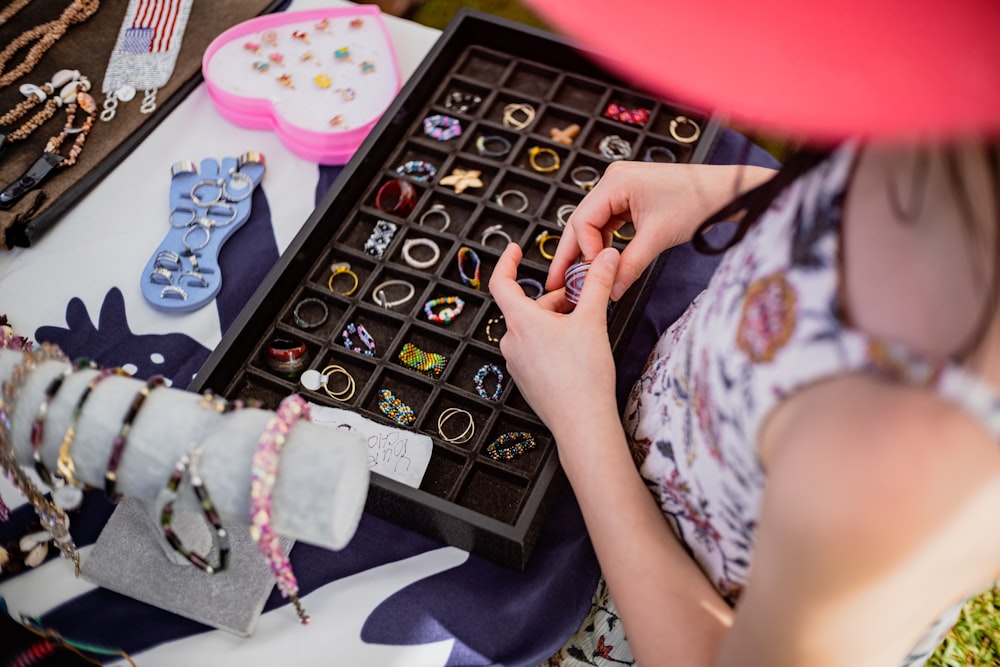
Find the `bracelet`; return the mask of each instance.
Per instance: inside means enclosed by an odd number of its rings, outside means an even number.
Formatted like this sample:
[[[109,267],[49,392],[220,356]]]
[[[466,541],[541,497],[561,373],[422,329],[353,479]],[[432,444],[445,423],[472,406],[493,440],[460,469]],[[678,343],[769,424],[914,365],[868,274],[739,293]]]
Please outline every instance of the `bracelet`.
[[[199,569],[209,574],[225,571],[228,567],[230,546],[228,534],[221,522],[220,516],[200,475],[200,465],[202,450],[199,445],[189,454],[182,455],[168,479],[166,487],[160,494],[161,507],[160,520],[163,536],[173,549]],[[186,475],[189,479],[189,483],[198,500],[202,515],[213,532],[213,548],[218,551],[218,561],[214,565],[209,562],[207,557],[186,547],[172,528],[173,507],[181,482]]]
[[[575,263],[568,267],[564,274],[565,284],[565,295],[567,300],[576,305],[579,301],[585,279],[590,267],[590,262],[581,262]]]
[[[504,376],[499,367],[491,363],[487,363],[478,369],[474,377],[474,384],[480,397],[492,401],[498,401],[502,392],[502,388]],[[496,378],[496,384],[492,394],[487,393],[484,384],[485,379],[488,374],[493,374]]]
[[[417,223],[422,226],[426,224],[428,218],[432,216],[440,216],[443,220],[443,226],[436,230],[443,232],[449,228],[451,220],[449,213],[444,205],[439,203],[435,203],[421,215]]]
[[[545,248],[545,244],[550,241],[555,241],[557,244],[562,236],[551,234],[547,231],[543,231],[534,239],[538,243],[539,251],[543,258],[551,261],[555,257],[554,253],[548,252]]]
[[[643,157],[643,161],[648,162],[675,163],[678,161],[677,155],[667,147],[658,145],[653,145],[647,148]],[[663,159],[657,159],[658,157]]]
[[[166,384],[166,379],[161,375],[153,375],[135,395],[120,426],[119,430],[112,442],[112,446],[104,477],[105,483],[105,495],[114,502],[121,499],[116,490],[117,480],[117,473],[128,439],[134,421],[143,404],[154,388]]]
[[[650,110],[643,108],[629,108],[613,102],[608,104],[604,112],[604,116],[627,124],[642,127],[648,122],[650,115]]]
[[[402,248],[402,256],[404,260],[409,266],[419,269],[427,269],[434,266],[440,258],[441,252],[440,248],[436,242],[429,238],[412,238],[404,242]],[[411,252],[414,247],[428,247],[431,251],[431,256],[425,260],[418,260],[413,257]]]
[[[82,359],[73,363],[58,376],[51,380],[45,391],[45,396],[37,411],[31,426],[30,439],[34,467],[41,480],[50,487],[54,486],[54,481],[50,472],[41,457],[41,448],[44,438],[44,430],[49,406],[66,379],[77,370],[83,368],[95,368],[96,364],[87,359]]]
[[[302,623],[307,624],[310,620],[297,597],[298,585],[290,564],[271,525],[273,489],[278,476],[281,450],[286,442],[286,436],[296,421],[303,418],[310,422],[311,417],[308,403],[300,395],[292,394],[281,400],[275,415],[269,419],[260,438],[252,461],[250,495],[250,534],[270,567],[282,596],[290,598]]]
[[[599,151],[605,157],[613,161],[624,160],[631,158],[633,152],[632,145],[626,140],[620,136],[612,134],[604,137],[599,144]]]
[[[672,138],[681,143],[688,144],[696,142],[700,136],[701,132],[700,126],[693,120],[683,115],[679,115],[671,120],[669,124],[669,132]],[[682,136],[678,130],[682,127],[690,127],[690,133]]]
[[[374,356],[376,345],[374,340],[364,326],[351,322],[346,327],[341,334],[343,341],[344,347],[349,350],[369,356]],[[359,338],[364,348],[352,345],[351,337],[356,335]]]
[[[585,191],[588,191],[594,188],[600,179],[601,174],[596,168],[589,166],[581,166],[571,170],[570,177],[573,183]]]
[[[372,299],[374,303],[381,306],[386,309],[390,309],[408,303],[415,295],[416,288],[413,284],[404,280],[394,279],[382,282],[373,289],[372,294]],[[394,286],[402,286],[407,288],[407,293],[401,298],[391,301],[386,297],[385,290]]]
[[[390,244],[398,228],[397,224],[384,220],[378,220],[375,225],[373,231],[365,243],[363,248],[366,253],[378,259],[382,259],[386,250]]]
[[[463,284],[476,290],[480,290],[481,284],[481,261],[477,253],[471,248],[467,246],[461,246],[457,253],[457,262],[459,274]],[[464,266],[466,259],[470,261],[473,267],[473,274],[471,277],[465,273]]]
[[[327,282],[328,289],[332,292],[345,296],[351,296],[359,286],[359,276],[351,269],[351,265],[346,262],[337,262],[330,265],[331,274]],[[340,274],[345,274],[353,279],[353,285],[346,291],[337,292],[333,286],[334,279]]]
[[[494,201],[502,207],[511,209],[518,213],[521,213],[528,209],[530,203],[526,194],[520,190],[510,189],[500,193],[494,197]],[[517,199],[519,203],[517,206],[509,206],[504,203],[507,197],[513,197]]]
[[[424,306],[424,311],[429,321],[450,324],[452,320],[462,313],[465,304],[463,300],[457,296],[451,296],[447,297],[437,298],[426,302]],[[447,306],[436,313],[433,309],[439,306]]]
[[[269,367],[277,373],[291,377],[298,373],[305,366],[307,347],[305,342],[298,340],[279,336],[272,339],[267,348],[266,360]]]
[[[443,440],[453,444],[462,444],[469,441],[475,435],[475,420],[471,413],[466,410],[455,407],[449,407],[442,412],[438,419],[437,426],[438,433]],[[459,414],[464,414],[468,419],[468,423],[465,429],[459,435],[448,437],[444,431],[444,426],[451,417]]]
[[[492,158],[498,158],[506,156],[510,151],[512,147],[510,141],[504,137],[499,135],[491,135],[485,136],[481,135],[476,139],[475,146],[479,155]]]
[[[305,330],[310,330],[318,328],[327,321],[329,314],[329,309],[325,302],[321,299],[314,297],[308,297],[299,301],[296,305],[293,311],[293,317],[296,325]],[[303,309],[310,306],[318,306],[319,310],[319,317],[314,319],[308,320],[304,318],[302,313]],[[332,274],[330,280],[331,284],[333,277],[337,274]]]
[[[356,383],[352,375],[343,367],[339,365],[329,365],[321,371],[307,370],[302,374],[300,381],[305,388],[313,391],[322,388],[332,399],[343,402],[347,402],[355,395]],[[345,388],[335,391],[329,387],[329,382],[336,375],[343,375],[347,378]]]
[[[444,355],[436,353],[429,353],[422,350],[407,341],[403,346],[398,356],[399,360],[406,366],[432,378],[439,378],[443,372],[448,360]]]
[[[380,187],[376,194],[375,203],[376,207],[382,211],[404,217],[411,212],[415,204],[417,196],[416,188],[407,180],[397,178],[389,180]]]
[[[414,410],[392,394],[388,389],[382,388],[379,392],[379,397],[378,406],[381,412],[390,419],[398,424],[406,426],[412,424],[415,420]]]
[[[495,460],[510,460],[536,447],[536,442],[532,434],[522,431],[513,431],[502,434],[487,446],[487,454]]]
[[[535,117],[535,110],[530,104],[524,103],[510,103],[505,106],[503,110],[502,122],[505,127],[521,130],[529,126]],[[520,117],[516,114],[524,114]]]
[[[423,161],[413,160],[415,161],[409,161],[397,167],[395,171],[396,175],[403,175],[410,176],[414,181],[421,182],[425,182],[433,178],[437,171],[436,165]]]
[[[558,170],[561,167],[560,156],[554,149],[546,147],[534,146],[529,151],[529,164],[534,171],[541,173],[550,173]],[[551,164],[544,165],[540,165],[537,160],[539,155],[546,155],[551,157]]]
[[[481,236],[480,243],[483,245],[488,245],[487,240],[493,236],[498,236],[503,239],[504,239],[507,244],[513,243],[512,237],[503,230],[502,224],[497,224],[486,228]]]
[[[424,118],[423,123],[423,130],[426,135],[438,141],[446,141],[461,136],[463,131],[460,121],[454,117],[437,114]]]

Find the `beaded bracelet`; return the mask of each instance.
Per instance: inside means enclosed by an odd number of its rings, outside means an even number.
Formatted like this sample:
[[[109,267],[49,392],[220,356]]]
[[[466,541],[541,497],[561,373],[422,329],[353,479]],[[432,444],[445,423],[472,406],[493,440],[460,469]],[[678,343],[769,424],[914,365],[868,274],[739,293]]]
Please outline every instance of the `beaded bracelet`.
[[[477,371],[474,377],[474,382],[478,395],[487,400],[494,401],[498,401],[502,392],[504,376],[500,368],[493,363],[487,363],[480,367]],[[493,374],[496,378],[496,384],[492,394],[487,393],[484,384],[485,379],[488,374]]]
[[[412,424],[415,420],[415,416],[413,410],[388,390],[383,388],[379,392],[380,397],[378,404],[379,410],[390,419],[398,424],[406,426]]]
[[[74,563],[75,577],[80,575],[80,558],[70,532],[70,520],[64,510],[48,499],[16,461],[13,447],[12,418],[20,389],[30,373],[42,362],[53,359],[67,361],[58,347],[44,342],[37,351],[23,350],[22,361],[11,370],[9,378],[3,382],[0,394],[0,465],[8,478],[33,507],[43,527],[52,537],[61,554]]]
[[[117,479],[117,472],[120,465],[121,459],[126,447],[133,423],[139,411],[154,388],[165,384],[166,380],[161,374],[150,377],[143,387],[136,393],[120,426],[119,431],[114,438],[104,477],[105,481],[105,494],[111,500],[117,502],[120,498],[116,491]]]
[[[307,624],[311,619],[305,612],[297,596],[299,588],[288,559],[282,549],[278,538],[271,525],[273,490],[278,475],[281,450],[285,444],[286,436],[291,428],[300,418],[311,419],[308,403],[300,395],[292,394],[282,400],[274,416],[269,419],[259,440],[257,448],[252,460],[250,506],[250,534],[268,563],[282,596],[290,598],[302,623]]]
[[[363,325],[352,322],[342,331],[341,336],[343,340],[344,347],[349,350],[369,356],[374,356],[376,349],[375,341]],[[357,336],[365,347],[363,348],[352,343],[351,336]]]
[[[189,454],[184,454],[177,463],[168,479],[166,487],[160,494],[161,509],[160,522],[164,537],[173,549],[199,569],[209,574],[225,571],[228,567],[230,546],[228,534],[224,527],[200,474],[200,464],[202,450],[199,445]],[[214,565],[209,562],[207,557],[186,547],[172,528],[173,508],[181,482],[186,475],[191,487],[198,499],[203,516],[213,532],[213,546],[218,552],[218,562]]]
[[[462,135],[463,129],[459,120],[453,117],[439,114],[435,114],[427,117],[423,120],[423,128],[426,135],[438,141],[446,141],[458,137]]]
[[[481,286],[481,261],[477,253],[471,248],[467,246],[463,246],[458,249],[457,258],[458,269],[462,283],[476,290],[480,290]],[[473,274],[471,277],[465,272],[464,266],[468,260],[473,265]]]
[[[398,356],[399,359],[404,365],[432,378],[436,378],[440,377],[447,363],[447,359],[444,355],[437,353],[428,353],[418,348],[411,343],[405,342]]]
[[[536,447],[536,441],[531,433],[520,431],[513,431],[502,434],[487,446],[487,454],[495,460],[510,460]]]
[[[462,313],[465,303],[459,296],[450,296],[431,300],[425,303],[424,307],[424,311],[428,320],[445,324],[450,324],[453,319]],[[435,313],[434,308],[442,305],[454,307],[446,307]]]
[[[30,438],[34,468],[43,482],[50,487],[55,486],[51,473],[42,460],[41,448],[44,437],[45,422],[52,401],[67,378],[78,369],[94,367],[94,363],[87,359],[83,359],[73,363],[55,378],[51,380],[45,391],[44,398],[37,411],[31,427]]]

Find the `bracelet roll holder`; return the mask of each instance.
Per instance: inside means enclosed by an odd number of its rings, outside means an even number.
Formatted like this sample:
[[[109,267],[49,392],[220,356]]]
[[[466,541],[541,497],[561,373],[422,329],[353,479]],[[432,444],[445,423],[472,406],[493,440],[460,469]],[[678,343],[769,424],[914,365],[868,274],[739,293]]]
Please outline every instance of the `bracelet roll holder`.
[[[82,575],[98,585],[202,623],[243,636],[252,634],[260,613],[276,581],[249,534],[250,470],[258,439],[274,411],[250,408],[224,413],[202,408],[200,394],[163,387],[152,391],[134,421],[118,472],[117,491],[125,496],[83,562]],[[366,445],[361,435],[301,421],[290,430],[273,496],[272,524],[287,551],[295,539],[333,550],[345,547],[355,533],[366,501],[369,476]],[[174,465],[199,442],[203,448],[201,474],[231,539],[228,569],[209,575],[178,556],[162,537],[157,501]],[[114,376],[102,382],[81,414],[71,449],[76,478],[88,486],[102,488],[111,445],[134,395],[144,384],[143,380]],[[27,376],[11,418],[13,451],[23,468],[31,463],[30,429],[34,414],[50,381],[68,367],[67,362],[45,361]],[[97,370],[85,368],[68,376],[49,406],[41,456],[46,466],[55,471],[62,437],[70,423],[73,405]],[[193,550],[207,549],[211,540],[195,495],[186,482],[181,485],[175,504],[173,527]],[[21,352],[0,349],[0,381],[5,381],[21,358]]]

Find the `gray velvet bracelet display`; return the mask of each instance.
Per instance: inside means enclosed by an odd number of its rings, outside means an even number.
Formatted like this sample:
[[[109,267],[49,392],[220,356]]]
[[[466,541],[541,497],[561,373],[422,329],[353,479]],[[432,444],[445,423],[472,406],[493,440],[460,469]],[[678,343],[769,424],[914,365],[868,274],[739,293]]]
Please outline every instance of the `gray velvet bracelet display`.
[[[123,501],[83,564],[83,573],[100,585],[216,627],[248,635],[275,580],[249,536],[251,461],[261,434],[274,411],[250,408],[224,413],[202,408],[199,394],[163,387],[153,390],[134,419],[118,470],[117,491],[134,501]],[[355,532],[365,504],[369,478],[367,447],[361,435],[300,420],[291,429],[281,453],[280,471],[273,492],[272,525],[278,535],[332,549],[345,547]],[[199,443],[203,449],[200,474],[232,539],[230,571],[209,575],[178,558],[161,537],[157,501],[177,460]],[[70,452],[78,481],[101,489],[115,436],[143,380],[113,375],[100,382],[87,399],[76,426]],[[22,466],[31,468],[30,428],[50,382],[69,366],[66,362],[46,361],[30,373],[19,393],[11,419],[14,452]],[[64,434],[73,423],[72,411],[97,369],[82,369],[68,376],[49,405],[40,451],[45,465],[54,472]],[[196,551],[211,543],[197,500],[186,482],[181,485],[174,509],[174,528]],[[0,380],[6,380],[23,357],[18,351],[0,350]]]

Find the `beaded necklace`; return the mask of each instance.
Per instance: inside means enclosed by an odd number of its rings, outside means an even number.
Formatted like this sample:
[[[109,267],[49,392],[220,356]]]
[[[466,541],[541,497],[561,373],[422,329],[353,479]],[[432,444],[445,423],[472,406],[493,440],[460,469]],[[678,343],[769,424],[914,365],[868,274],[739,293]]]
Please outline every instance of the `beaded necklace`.
[[[29,4],[31,0],[16,0],[12,2],[0,12],[0,27],[11,19],[14,15],[28,4]]]
[[[71,25],[83,22],[95,13],[99,6],[99,0],[73,0],[58,18],[25,31],[9,43],[0,53],[0,88],[8,85],[33,69],[38,63],[42,56],[56,41],[62,37]],[[8,62],[12,56],[32,44],[22,61],[14,68],[7,70]]]
[[[40,86],[32,84],[23,84],[19,90],[26,98],[0,117],[0,151],[8,143],[21,140],[27,137],[53,116],[58,108],[65,102],[72,101],[79,90],[90,90],[90,81],[78,71],[65,69],[56,73],[50,81]],[[10,129],[11,124],[17,122],[33,109],[44,102],[42,107],[15,129]]]

